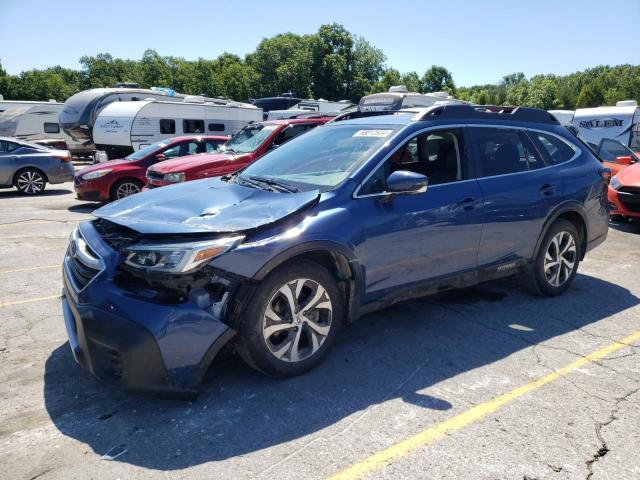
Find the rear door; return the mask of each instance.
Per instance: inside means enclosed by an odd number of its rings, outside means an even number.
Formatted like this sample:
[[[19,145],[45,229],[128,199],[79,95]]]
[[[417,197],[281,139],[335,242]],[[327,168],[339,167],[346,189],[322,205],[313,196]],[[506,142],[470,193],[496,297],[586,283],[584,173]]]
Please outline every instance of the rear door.
[[[19,144],[4,140],[0,140],[0,185],[11,185],[13,180],[13,175],[20,165],[20,159],[16,154]]]
[[[546,169],[545,161],[523,129],[483,126],[469,127],[473,146],[473,155],[479,184],[484,197],[483,222],[482,236],[478,256],[478,267],[493,265],[501,266],[507,264],[515,266],[531,258],[541,230],[551,208],[557,204],[562,194],[562,178],[552,169]]]

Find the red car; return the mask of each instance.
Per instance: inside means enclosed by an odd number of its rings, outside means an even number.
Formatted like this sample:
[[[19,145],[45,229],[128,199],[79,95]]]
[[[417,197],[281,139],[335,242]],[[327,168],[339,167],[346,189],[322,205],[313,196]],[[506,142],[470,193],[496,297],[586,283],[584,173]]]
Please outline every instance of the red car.
[[[259,158],[273,148],[317,126],[330,121],[333,117],[308,117],[304,118],[267,121],[250,124],[236,134],[215,153],[195,155],[184,158],[178,158],[151,166],[147,172],[147,183],[149,188],[158,187],[180,182],[225,175],[237,171]]]
[[[620,218],[640,218],[640,161],[619,171],[616,175],[612,177],[608,189],[608,200],[612,217],[616,216]]]
[[[134,152],[123,159],[112,160],[87,167],[79,171],[74,178],[74,185],[77,196],[80,200],[95,201],[113,201],[139,192],[145,184],[145,174],[149,166],[168,159],[205,152],[215,151],[218,146],[229,140],[229,136],[201,136],[184,136],[163,140]]]

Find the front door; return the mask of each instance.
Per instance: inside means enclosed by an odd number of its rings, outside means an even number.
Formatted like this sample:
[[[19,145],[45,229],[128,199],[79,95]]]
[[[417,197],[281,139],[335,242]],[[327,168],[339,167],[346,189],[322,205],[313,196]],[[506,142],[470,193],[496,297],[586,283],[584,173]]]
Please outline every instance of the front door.
[[[431,131],[417,136],[407,142],[379,167],[362,186],[357,195],[354,213],[364,224],[363,241],[358,247],[358,256],[365,269],[365,303],[389,291],[406,288],[446,276],[474,269],[477,264],[477,255],[481,232],[481,214],[482,196],[477,181],[471,177],[467,164],[461,129]],[[389,174],[397,170],[407,170],[427,175],[430,186],[425,193],[388,195],[384,193],[385,181]]]

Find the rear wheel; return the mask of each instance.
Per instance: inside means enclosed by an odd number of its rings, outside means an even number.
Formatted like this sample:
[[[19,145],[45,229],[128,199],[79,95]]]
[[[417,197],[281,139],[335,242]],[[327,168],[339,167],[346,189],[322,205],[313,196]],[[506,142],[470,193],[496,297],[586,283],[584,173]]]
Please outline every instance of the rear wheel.
[[[260,284],[243,314],[244,318],[239,330],[238,347],[239,354],[249,365],[262,372],[272,376],[287,377],[302,373],[317,365],[335,340],[343,319],[343,302],[335,280],[325,268],[314,262],[304,260],[289,264],[271,274]]]
[[[564,219],[558,219],[550,228],[544,238],[540,249],[535,260],[532,270],[526,273],[524,280],[526,288],[533,293],[546,296],[555,296],[564,292],[574,280],[578,268],[580,255],[580,236],[574,224]]]
[[[44,191],[46,184],[46,177],[40,170],[33,168],[27,168],[17,172],[14,178],[14,185],[22,194],[29,195],[37,195]]]
[[[138,180],[130,178],[126,178],[118,181],[112,187],[110,196],[112,201],[127,197],[140,192],[142,188],[142,183]]]

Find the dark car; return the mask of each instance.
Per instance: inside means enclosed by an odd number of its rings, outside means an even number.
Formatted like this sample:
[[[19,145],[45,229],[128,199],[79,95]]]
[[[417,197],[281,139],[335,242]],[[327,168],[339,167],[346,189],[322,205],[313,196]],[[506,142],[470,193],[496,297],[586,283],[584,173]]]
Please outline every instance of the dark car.
[[[26,195],[36,195],[43,192],[47,183],[55,184],[72,181],[74,176],[74,168],[70,153],[66,150],[56,150],[40,145],[11,138],[0,137],[0,188],[8,188],[15,187],[22,193]]]
[[[80,200],[109,202],[140,192],[146,182],[146,170],[155,163],[174,158],[199,153],[216,151],[217,147],[228,140],[229,136],[216,136],[193,135],[177,137],[160,141],[134,152],[122,159],[111,160],[86,167],[77,173],[74,179],[75,192]]]
[[[407,112],[326,123],[272,151],[236,174],[151,190],[95,211],[96,220],[81,223],[74,233],[64,263],[64,316],[75,359],[100,379],[133,389],[193,393],[220,347],[233,339],[237,351],[249,365],[269,375],[288,376],[302,373],[317,364],[333,344],[343,324],[395,302],[510,275],[521,275],[527,288],[538,295],[554,296],[563,293],[571,284],[586,253],[604,241],[608,230],[607,181],[610,173],[582,143],[545,111],[525,108],[501,108],[499,112],[465,105],[445,105]]]

